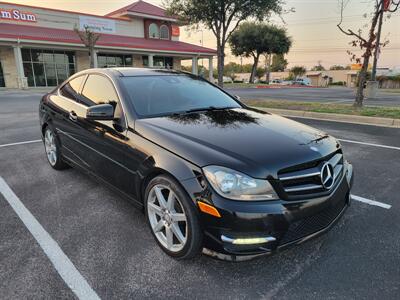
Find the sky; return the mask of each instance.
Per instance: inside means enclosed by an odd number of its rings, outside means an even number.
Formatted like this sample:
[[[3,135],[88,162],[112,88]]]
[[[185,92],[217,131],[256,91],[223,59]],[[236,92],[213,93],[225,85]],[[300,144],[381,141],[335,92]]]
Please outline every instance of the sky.
[[[289,53],[286,57],[289,63],[289,67],[296,65],[302,65],[309,68],[320,63],[326,68],[336,64],[346,65],[351,63],[346,50],[351,49],[349,42],[353,39],[340,32],[336,26],[340,17],[339,0],[286,0],[285,9],[294,8],[295,12],[283,15],[284,22],[278,16],[273,16],[267,21],[286,28],[294,43]],[[9,2],[75,11],[102,15],[134,2],[133,0],[17,0],[4,0]],[[386,18],[383,27],[382,37],[390,41],[389,45],[383,49],[379,59],[378,67],[400,67],[400,11],[391,15],[390,19]],[[368,29],[364,26],[370,21],[362,15],[372,12],[374,0],[348,0],[349,2],[345,9],[343,27],[357,31],[361,28],[366,33]],[[187,42],[215,49],[216,41],[211,31],[205,28],[200,31],[181,30],[181,41]],[[227,62],[233,61],[239,63],[241,59],[232,55],[227,47]],[[163,0],[144,0],[155,5],[162,6]],[[252,60],[243,58],[242,63],[248,63]]]

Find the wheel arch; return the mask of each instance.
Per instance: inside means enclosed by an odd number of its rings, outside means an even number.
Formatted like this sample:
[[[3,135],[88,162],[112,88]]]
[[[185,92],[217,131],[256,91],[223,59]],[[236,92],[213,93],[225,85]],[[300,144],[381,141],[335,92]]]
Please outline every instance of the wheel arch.
[[[142,165],[140,169],[140,181],[138,189],[139,193],[138,197],[143,204],[144,202],[145,192],[149,182],[157,176],[164,175],[171,177],[175,182],[181,186],[188,196],[189,198],[193,198],[193,191],[191,185],[185,184],[192,179],[197,182],[196,178],[202,171],[196,166],[177,156],[164,150],[157,153],[156,157],[149,157]]]

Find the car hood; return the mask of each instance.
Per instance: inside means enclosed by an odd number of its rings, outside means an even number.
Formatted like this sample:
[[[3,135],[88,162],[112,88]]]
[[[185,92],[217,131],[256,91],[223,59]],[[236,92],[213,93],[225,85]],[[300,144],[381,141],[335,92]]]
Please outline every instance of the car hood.
[[[264,178],[271,177],[276,178],[279,170],[315,160],[326,156],[337,150],[341,146],[334,138],[321,131],[288,119],[273,114],[251,109],[241,109],[222,110],[185,114],[136,120],[135,129],[138,134],[200,167],[211,165],[224,166],[244,173],[256,178]]]

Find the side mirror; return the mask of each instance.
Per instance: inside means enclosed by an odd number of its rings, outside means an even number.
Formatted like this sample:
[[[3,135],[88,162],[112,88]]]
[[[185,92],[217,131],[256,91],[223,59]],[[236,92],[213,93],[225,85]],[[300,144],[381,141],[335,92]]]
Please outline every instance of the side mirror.
[[[86,119],[91,120],[110,120],[108,121],[114,120],[114,108],[112,105],[108,104],[102,104],[98,105],[92,106],[87,109],[86,118]]]

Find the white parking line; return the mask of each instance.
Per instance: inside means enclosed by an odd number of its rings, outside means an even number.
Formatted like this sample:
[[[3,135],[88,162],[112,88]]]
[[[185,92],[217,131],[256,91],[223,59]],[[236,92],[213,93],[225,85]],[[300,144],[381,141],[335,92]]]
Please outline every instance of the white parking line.
[[[0,191],[6,200],[13,209],[43,250],[59,274],[75,295],[80,299],[101,299],[91,287],[62,250],[57,243],[41,225],[37,220],[23,204],[7,184],[1,176],[0,178]]]
[[[390,146],[378,144],[363,142],[350,140],[342,139],[337,139],[342,142],[358,144],[363,145],[378,147],[383,148],[395,150],[400,150],[400,147]]]
[[[364,198],[359,196],[353,195],[351,195],[352,200],[353,200],[365,203],[370,205],[377,206],[382,208],[389,209],[391,208],[391,205],[376,201]]]
[[[30,140],[32,141],[28,141],[13,143],[0,145],[0,148],[13,146],[27,144],[42,142],[42,140]]]

